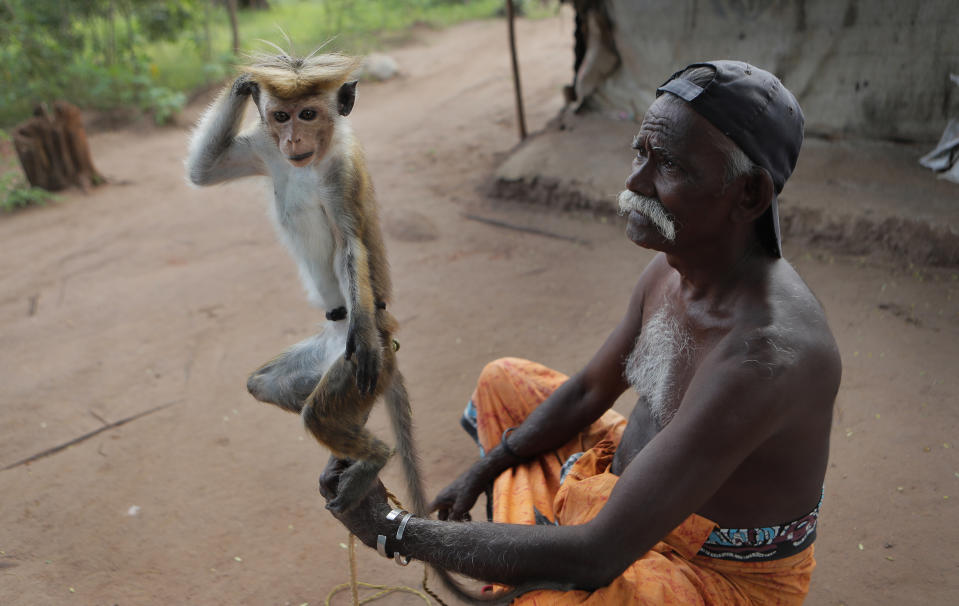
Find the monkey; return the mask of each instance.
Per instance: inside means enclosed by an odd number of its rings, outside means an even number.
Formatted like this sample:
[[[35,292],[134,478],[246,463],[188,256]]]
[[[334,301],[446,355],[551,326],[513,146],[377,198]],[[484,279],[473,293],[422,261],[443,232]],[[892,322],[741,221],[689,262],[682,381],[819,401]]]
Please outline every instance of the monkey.
[[[391,279],[371,179],[359,144],[347,118],[355,104],[357,81],[349,79],[360,63],[354,58],[333,53],[298,58],[285,54],[255,57],[203,114],[191,136],[186,164],[189,181],[198,186],[208,186],[248,176],[270,176],[275,194],[271,214],[276,231],[296,262],[310,302],[325,311],[326,322],[318,333],[295,344],[251,373],[246,386],[255,399],[300,415],[307,430],[332,453],[326,469],[341,469],[335,496],[326,506],[336,513],[347,511],[368,493],[391,454],[389,447],[364,427],[373,405],[381,395],[387,404],[415,515],[429,517],[413,436],[412,413],[403,375],[397,367],[395,332],[398,324],[387,308],[391,298]],[[521,587],[499,597],[473,595],[442,569],[433,567],[446,588],[468,603],[506,603],[524,592],[539,588],[569,588],[549,584]],[[244,132],[239,129],[249,99],[253,99],[260,121]]]
[[[349,79],[359,66],[358,59],[334,53],[298,58],[285,54],[256,56],[203,114],[191,136],[186,164],[189,181],[201,187],[249,176],[270,176],[275,196],[270,210],[276,231],[294,259],[311,303],[325,311],[326,321],[318,333],[290,347],[251,373],[246,386],[254,398],[300,415],[307,430],[338,459],[348,461],[337,496],[327,507],[336,512],[346,511],[365,495],[392,454],[388,446],[364,427],[373,405],[381,395],[388,407],[414,513],[426,515],[426,503],[413,440],[411,410],[404,379],[397,366],[393,336],[398,324],[387,308],[391,298],[391,279],[371,181],[360,145],[347,119],[355,103],[357,81]],[[253,101],[260,118],[255,127],[239,131],[248,99]]]

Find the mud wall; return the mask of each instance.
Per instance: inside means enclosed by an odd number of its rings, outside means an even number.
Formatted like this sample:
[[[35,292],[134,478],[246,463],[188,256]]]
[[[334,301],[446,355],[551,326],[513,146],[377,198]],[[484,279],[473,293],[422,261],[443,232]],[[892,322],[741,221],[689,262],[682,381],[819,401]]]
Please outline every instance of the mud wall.
[[[885,0],[582,0],[573,3],[585,31],[586,51],[578,70],[575,84],[579,106],[623,119],[640,119],[654,97],[654,91],[672,72],[696,61],[724,58],[745,60],[777,74],[797,96],[807,118],[807,133],[825,136],[850,135],[899,140],[937,141],[950,116],[959,116],[959,88],[949,80],[950,73],[959,73],[959,3],[954,0],[924,0],[920,2]]]

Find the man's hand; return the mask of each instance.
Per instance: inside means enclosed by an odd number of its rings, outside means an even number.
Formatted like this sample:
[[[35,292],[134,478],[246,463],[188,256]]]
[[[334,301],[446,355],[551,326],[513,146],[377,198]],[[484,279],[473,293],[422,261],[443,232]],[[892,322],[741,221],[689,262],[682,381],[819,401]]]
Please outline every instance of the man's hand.
[[[347,529],[369,547],[376,549],[376,535],[383,533],[378,531],[383,528],[386,520],[386,515],[390,512],[391,508],[387,501],[386,490],[382,483],[377,479],[373,487],[365,497],[352,508],[347,511],[339,513],[331,512]],[[336,497],[340,477],[351,462],[331,457],[319,480],[319,490],[321,494],[328,502]]]
[[[461,475],[448,486],[442,490],[429,506],[430,511],[437,511],[439,520],[462,521],[470,521],[469,511],[475,503],[480,494],[484,492],[490,481],[482,470],[479,464],[474,464],[471,468]]]

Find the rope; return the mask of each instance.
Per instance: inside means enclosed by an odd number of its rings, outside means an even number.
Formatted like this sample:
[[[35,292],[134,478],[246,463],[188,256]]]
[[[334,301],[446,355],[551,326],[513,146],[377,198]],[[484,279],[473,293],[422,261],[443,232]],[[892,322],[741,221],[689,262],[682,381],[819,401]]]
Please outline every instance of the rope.
[[[336,586],[329,592],[324,601],[324,606],[330,606],[333,597],[339,593],[347,589],[351,590],[353,606],[359,606],[379,599],[395,592],[409,593],[421,597],[428,606],[432,606],[431,597],[442,606],[447,606],[439,596],[427,586],[428,572],[428,567],[424,565],[422,585],[423,591],[404,586],[380,585],[357,581],[357,567],[355,547],[356,537],[350,532],[348,543],[348,553],[350,573],[350,581]],[[404,509],[397,497],[387,489],[387,497],[394,507]],[[358,596],[359,588],[379,590],[375,593],[362,599]]]

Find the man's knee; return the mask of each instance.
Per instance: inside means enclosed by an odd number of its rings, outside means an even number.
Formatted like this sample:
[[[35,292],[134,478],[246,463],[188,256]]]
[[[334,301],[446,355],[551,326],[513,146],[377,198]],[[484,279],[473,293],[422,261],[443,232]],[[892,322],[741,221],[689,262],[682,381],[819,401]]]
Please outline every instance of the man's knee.
[[[507,379],[514,374],[513,370],[518,364],[526,361],[513,357],[502,357],[487,363],[481,371],[479,379],[479,383],[495,383]]]

